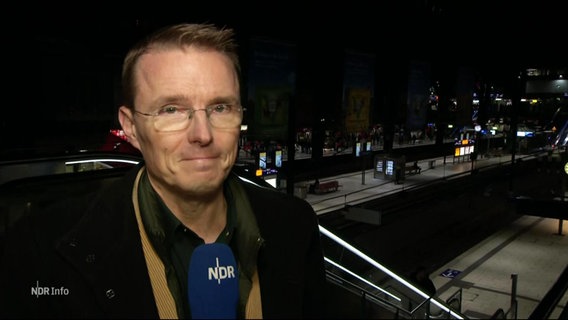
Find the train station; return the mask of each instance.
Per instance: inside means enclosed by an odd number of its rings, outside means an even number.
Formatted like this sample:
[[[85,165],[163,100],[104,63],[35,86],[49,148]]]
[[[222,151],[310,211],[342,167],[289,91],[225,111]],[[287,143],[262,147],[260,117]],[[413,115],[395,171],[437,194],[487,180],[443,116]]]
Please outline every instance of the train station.
[[[135,168],[146,167],[149,161],[142,153],[162,143],[187,135],[176,144],[160,148],[160,156],[179,149],[186,163],[215,161],[230,131],[234,158],[230,172],[245,182],[303,203],[315,213],[325,266],[326,315],[331,318],[394,319],[568,319],[568,225],[568,79],[568,63],[562,49],[564,10],[554,4],[462,3],[412,0],[377,4],[214,3],[210,4],[175,3],[118,10],[114,5],[87,3],[80,9],[57,4],[36,4],[34,18],[23,8],[27,23],[16,50],[10,50],[9,63],[22,67],[5,75],[20,103],[6,109],[0,120],[0,258],[0,267],[14,265],[15,252],[3,253],[9,234],[24,222],[39,217],[47,207],[89,197],[120,182]],[[203,107],[195,108],[189,94],[178,94],[158,110],[139,110],[124,104],[123,59],[135,41],[164,26],[183,23],[210,24],[235,32],[238,85],[231,87],[236,93],[202,99]],[[187,267],[185,257],[170,263],[162,256],[151,261],[162,261],[161,272],[172,300],[168,310],[189,318],[188,293],[176,294],[192,284],[185,272],[171,271]],[[217,238],[227,242],[242,207],[234,211],[224,183],[221,200],[227,230]],[[175,215],[171,201],[156,184],[160,174],[146,180],[162,209]],[[119,315],[96,305],[93,312],[79,309],[74,315]],[[38,278],[31,292],[44,308],[43,288]],[[77,291],[55,286],[53,297],[63,300]],[[101,305],[117,300],[117,290],[105,289]],[[245,291],[259,279],[247,275],[238,287]],[[172,245],[176,254],[194,246],[186,243]],[[171,123],[163,117],[180,111],[184,116]],[[77,263],[96,266],[94,254]],[[153,282],[149,295],[162,298]],[[221,78],[222,72],[208,73],[208,80]],[[37,248],[57,244],[38,241]],[[190,185],[193,180],[170,175]],[[300,237],[290,229],[289,239]],[[203,193],[193,205],[210,195]],[[57,302],[49,307],[60,312]],[[22,53],[33,52],[34,60]],[[184,224],[185,232],[196,231]],[[84,281],[98,283],[87,276]]]

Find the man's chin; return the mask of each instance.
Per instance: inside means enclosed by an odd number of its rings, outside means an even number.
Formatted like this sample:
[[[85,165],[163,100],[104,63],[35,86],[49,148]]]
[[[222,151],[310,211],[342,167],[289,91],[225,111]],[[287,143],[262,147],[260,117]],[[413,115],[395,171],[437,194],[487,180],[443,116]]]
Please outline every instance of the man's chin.
[[[197,167],[185,172],[186,179],[190,181],[191,184],[197,185],[201,184],[206,185],[221,185],[225,177],[225,171],[218,167],[211,167],[207,168],[203,167]]]
[[[192,162],[186,163],[179,168],[175,175],[177,179],[186,179],[191,180],[191,184],[222,184],[230,169],[218,162],[202,161],[196,162]]]

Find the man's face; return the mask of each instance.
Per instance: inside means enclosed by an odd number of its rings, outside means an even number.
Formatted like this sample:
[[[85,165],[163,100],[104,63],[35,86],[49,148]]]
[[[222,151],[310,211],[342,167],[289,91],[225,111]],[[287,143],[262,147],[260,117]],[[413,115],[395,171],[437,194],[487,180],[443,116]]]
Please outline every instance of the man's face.
[[[155,129],[153,118],[133,113],[123,107],[120,113],[121,124],[133,144],[143,154],[151,181],[159,193],[173,192],[199,196],[219,191],[238,155],[238,141],[240,126],[224,129],[212,127],[204,111],[195,112],[187,129],[170,132],[162,132]],[[198,49],[191,47],[184,50],[173,50],[152,52],[141,57],[138,63],[136,77],[137,91],[134,108],[138,111],[146,113],[154,113],[161,107],[170,103],[181,105],[197,110],[216,103],[240,103],[238,77],[229,59],[219,52]]]

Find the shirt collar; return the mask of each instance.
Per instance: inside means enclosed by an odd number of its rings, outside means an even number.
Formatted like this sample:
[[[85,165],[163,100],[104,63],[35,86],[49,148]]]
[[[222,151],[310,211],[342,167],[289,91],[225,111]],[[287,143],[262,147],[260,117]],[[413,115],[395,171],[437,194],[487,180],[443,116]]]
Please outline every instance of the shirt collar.
[[[156,241],[159,243],[168,243],[173,238],[173,234],[179,229],[186,228],[165,204],[150,183],[146,170],[145,170],[140,180],[139,191],[142,196],[139,199],[141,210],[141,214],[145,229],[152,242]],[[237,221],[237,206],[234,198],[232,189],[225,182],[224,187],[224,192],[227,203],[227,223],[224,229],[215,242],[230,243],[235,229],[235,225]],[[200,238],[188,228],[188,231],[192,233],[198,239]]]

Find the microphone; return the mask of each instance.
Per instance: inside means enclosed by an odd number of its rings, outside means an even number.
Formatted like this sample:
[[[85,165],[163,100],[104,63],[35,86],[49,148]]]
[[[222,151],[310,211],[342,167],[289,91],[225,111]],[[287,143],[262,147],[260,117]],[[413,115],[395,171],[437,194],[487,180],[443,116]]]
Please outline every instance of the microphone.
[[[208,244],[202,244],[195,248],[192,254],[188,271],[188,296],[192,319],[236,319],[239,295],[238,280],[238,273],[236,261],[231,249],[228,245],[220,243],[212,243]]]

